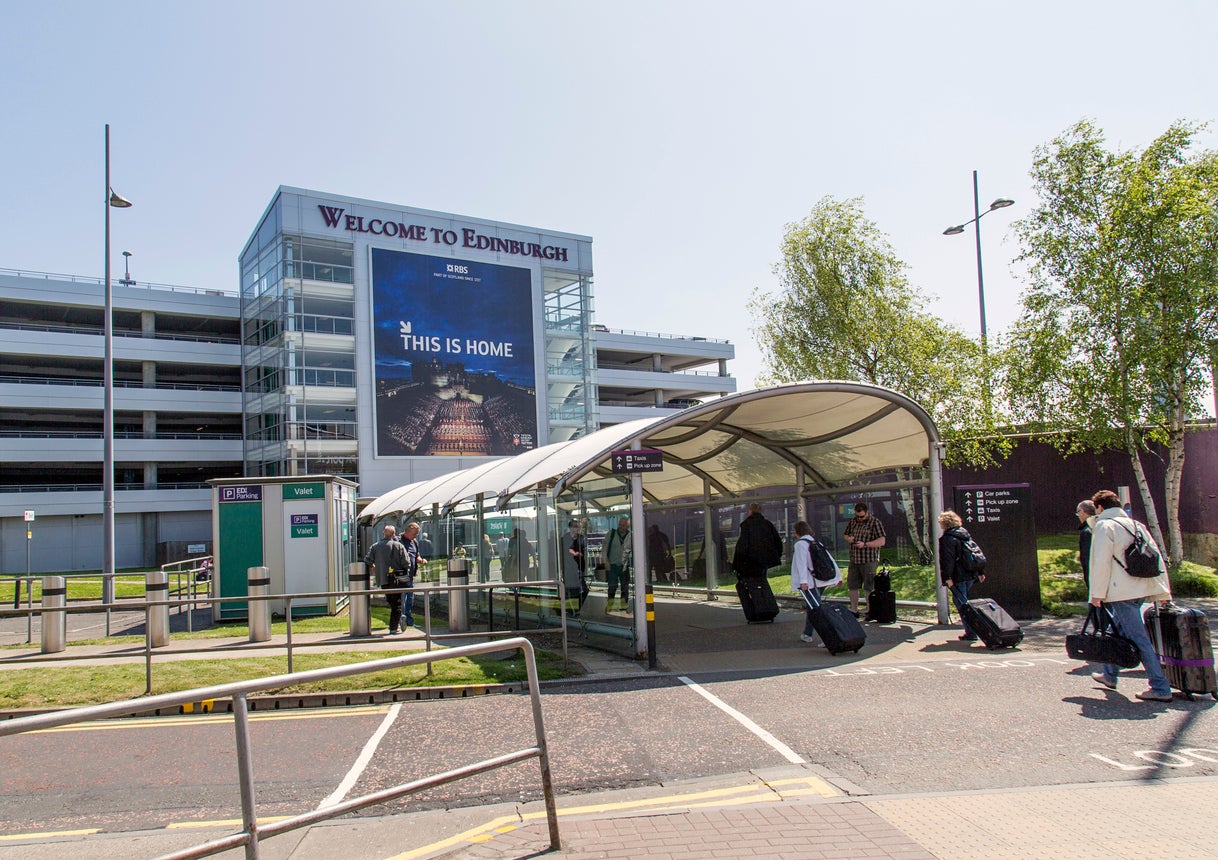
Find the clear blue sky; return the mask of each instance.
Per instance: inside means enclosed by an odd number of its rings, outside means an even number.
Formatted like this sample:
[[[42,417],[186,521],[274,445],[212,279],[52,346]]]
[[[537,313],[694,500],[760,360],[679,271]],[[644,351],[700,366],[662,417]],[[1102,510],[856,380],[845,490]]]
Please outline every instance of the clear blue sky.
[[[1007,225],[1032,203],[1028,174],[1033,149],[1087,115],[1123,148],[1144,146],[1176,119],[1213,121],[1218,105],[1218,3],[1196,2],[622,2],[156,2],[7,2],[0,18],[0,143],[7,200],[0,212],[0,267],[89,275],[102,274],[103,125],[112,124],[112,183],[137,205],[113,217],[115,271],[129,249],[136,279],[235,290],[237,255],[277,186],[284,184],[593,236],[598,319],[611,326],[728,338],[736,344],[739,387],[748,389],[762,366],[743,305],[754,287],[772,288],[783,226],[804,217],[819,198],[859,196],[944,318],[975,334],[979,327],[973,235],[943,237],[941,230],[972,215],[971,170],[980,170],[982,206],[1001,195],[1018,203],[983,220],[988,329],[998,332],[1015,318],[1019,286]]]

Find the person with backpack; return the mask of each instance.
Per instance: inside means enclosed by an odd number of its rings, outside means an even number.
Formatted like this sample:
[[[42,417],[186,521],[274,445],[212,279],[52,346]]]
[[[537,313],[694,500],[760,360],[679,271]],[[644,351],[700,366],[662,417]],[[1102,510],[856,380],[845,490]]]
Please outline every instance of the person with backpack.
[[[750,503],[749,514],[740,524],[740,534],[733,553],[732,567],[739,578],[765,578],[767,570],[781,563],[783,546],[783,541],[773,523],[763,516],[761,503]]]
[[[1145,626],[1141,610],[1144,600],[1161,601],[1172,599],[1164,558],[1145,527],[1128,516],[1115,492],[1103,489],[1091,498],[1098,511],[1092,523],[1090,562],[1089,600],[1092,606],[1105,607],[1111,612],[1117,632],[1133,642],[1137,647],[1147,674],[1149,689],[1135,695],[1139,700],[1165,702],[1172,701],[1172,691]],[[1091,676],[1096,682],[1109,689],[1116,690],[1119,670],[1115,665],[1104,664]]]
[[[826,568],[822,559],[829,554],[819,552],[824,548],[813,536],[808,524],[802,520],[795,523],[793,527],[796,539],[792,549],[791,586],[793,592],[812,591],[818,603],[825,588],[841,582],[841,574],[830,554],[827,560],[832,569]],[[805,626],[799,640],[806,643],[813,643],[817,640],[812,614],[812,608],[807,608]]]
[[[968,602],[968,593],[974,582],[983,582],[985,578],[983,571],[985,562],[984,555],[963,525],[960,516],[950,509],[942,512],[937,519],[943,532],[939,539],[940,575],[942,584],[947,587],[959,612],[961,604]],[[978,636],[961,612],[961,619],[964,631],[959,640],[969,642],[978,640]]]

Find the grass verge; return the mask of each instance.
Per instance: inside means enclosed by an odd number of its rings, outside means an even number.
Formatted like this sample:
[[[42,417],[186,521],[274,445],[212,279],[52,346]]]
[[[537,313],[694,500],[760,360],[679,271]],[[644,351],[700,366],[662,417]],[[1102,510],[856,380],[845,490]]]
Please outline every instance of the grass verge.
[[[0,709],[15,709],[78,706],[138,698],[145,693],[145,668],[143,664],[104,666],[74,666],[13,670],[0,673]],[[416,666],[282,688],[278,693],[303,694],[350,690],[374,690],[442,686],[482,685],[525,682],[527,675],[522,655],[517,651],[507,660],[484,656],[448,660],[434,664],[434,675],[426,676],[426,666]],[[153,694],[168,693],[286,673],[286,656],[252,658],[153,662]],[[294,654],[294,670],[298,671],[342,665],[418,652],[414,651],[351,652]],[[535,650],[540,680],[551,680],[583,674],[573,663],[565,673],[561,656],[550,651]]]

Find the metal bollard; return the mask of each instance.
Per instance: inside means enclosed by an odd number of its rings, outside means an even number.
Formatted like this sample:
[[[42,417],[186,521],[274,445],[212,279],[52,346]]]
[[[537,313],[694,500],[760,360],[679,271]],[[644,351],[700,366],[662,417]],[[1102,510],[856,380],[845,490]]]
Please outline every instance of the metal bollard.
[[[349,606],[350,633],[351,637],[366,637],[370,635],[370,594],[369,583],[370,575],[366,565],[361,562],[349,563],[348,569],[349,589],[350,589]]]
[[[65,578],[61,576],[42,577],[41,649],[42,653],[53,653],[63,651],[66,646],[66,593]]]
[[[469,631],[468,608],[468,591],[461,590],[448,591],[448,632],[465,632]],[[467,558],[450,558],[447,563],[448,585],[468,585],[470,562]]]
[[[169,644],[169,605],[148,606],[146,613],[146,619],[149,631],[150,643],[152,647],[162,647]],[[146,575],[146,599],[150,601],[167,601],[169,592],[168,577],[167,572],[162,570],[149,570]]]
[[[271,636],[270,600],[250,600],[247,605],[250,642],[268,642]],[[270,581],[268,568],[264,566],[247,568],[247,594],[251,597],[265,597],[269,592]]]

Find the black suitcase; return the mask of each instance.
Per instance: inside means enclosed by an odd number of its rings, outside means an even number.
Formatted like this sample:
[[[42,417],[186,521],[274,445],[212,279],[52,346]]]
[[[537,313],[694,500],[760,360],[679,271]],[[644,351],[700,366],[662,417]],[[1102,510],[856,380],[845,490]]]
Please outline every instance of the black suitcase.
[[[895,592],[888,590],[882,590],[877,589],[869,593],[867,598],[868,604],[866,620],[882,624],[894,624],[897,618],[896,611],[896,597]]]
[[[825,644],[828,651],[834,655],[847,651],[858,652],[867,640],[865,630],[851,611],[838,602],[822,602],[809,590],[800,590],[810,611],[810,619],[815,629]]]
[[[958,606],[961,617],[967,620],[969,626],[979,637],[989,650],[1016,646],[1022,641],[1023,635],[1020,625],[1006,613],[1006,611],[990,598],[978,598]]]
[[[887,567],[881,569],[875,574],[873,587],[876,592],[886,592],[891,591],[891,576]]]
[[[744,614],[748,623],[759,623],[772,622],[779,613],[779,608],[767,579],[754,577],[747,577],[738,579],[736,588]]]
[[[1214,656],[1207,616],[1200,610],[1184,608],[1170,604],[1165,606],[1152,605],[1145,614],[1145,624],[1165,674],[1172,687],[1179,690],[1191,701],[1193,693],[1209,694],[1218,700],[1218,685],[1215,674]]]

